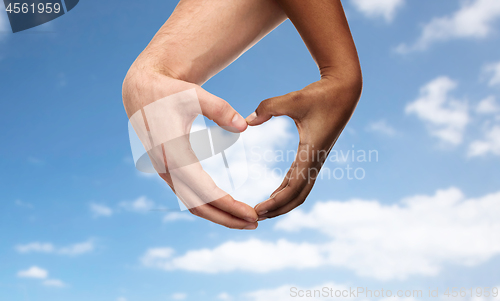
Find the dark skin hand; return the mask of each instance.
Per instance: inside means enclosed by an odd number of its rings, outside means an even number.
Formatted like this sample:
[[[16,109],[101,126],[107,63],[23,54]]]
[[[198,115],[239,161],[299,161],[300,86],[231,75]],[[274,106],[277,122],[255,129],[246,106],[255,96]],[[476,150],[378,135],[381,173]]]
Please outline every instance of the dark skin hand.
[[[330,151],[354,112],[362,91],[362,77],[358,56],[340,0],[316,0],[312,1],[296,0],[276,0],[299,32],[319,68],[321,79],[298,91],[262,101],[254,113],[246,119],[250,126],[260,125],[274,116],[288,115],[295,121],[299,133],[300,141],[296,158],[282,184],[273,193],[269,199],[259,204],[255,208],[260,220],[271,218],[287,213],[303,203],[313,187],[317,176]]]

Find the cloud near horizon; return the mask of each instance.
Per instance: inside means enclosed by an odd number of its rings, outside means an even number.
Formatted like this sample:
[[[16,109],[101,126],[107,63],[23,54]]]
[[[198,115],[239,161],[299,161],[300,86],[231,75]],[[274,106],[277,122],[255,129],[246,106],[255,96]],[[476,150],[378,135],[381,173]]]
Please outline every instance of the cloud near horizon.
[[[485,262],[494,256],[500,254],[500,238],[493,235],[500,230],[500,192],[489,194],[479,198],[466,198],[457,187],[437,191],[434,195],[418,195],[402,199],[398,204],[385,205],[375,200],[352,199],[347,201],[329,201],[316,203],[309,212],[298,209],[281,218],[275,225],[276,230],[294,233],[305,230],[321,233],[330,239],[323,243],[302,241],[298,242],[281,239],[274,241],[267,241],[254,238],[242,241],[228,241],[216,247],[190,250],[180,255],[171,247],[149,248],[139,260],[146,267],[172,271],[180,270],[201,273],[213,274],[240,271],[259,273],[267,273],[288,269],[299,270],[320,268],[326,266],[349,269],[359,276],[382,280],[405,279],[411,276],[437,276],[445,264],[471,267]]]

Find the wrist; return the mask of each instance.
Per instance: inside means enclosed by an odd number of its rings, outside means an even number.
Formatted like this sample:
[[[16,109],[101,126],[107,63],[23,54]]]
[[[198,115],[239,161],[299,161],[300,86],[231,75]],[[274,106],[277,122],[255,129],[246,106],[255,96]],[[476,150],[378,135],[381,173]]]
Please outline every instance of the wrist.
[[[346,91],[348,96],[351,96],[346,98],[357,102],[362,92],[363,84],[363,80],[362,76],[361,69],[352,68],[352,69],[341,70],[343,71],[338,70],[334,72],[325,72],[321,74],[321,81],[323,81],[334,89],[338,91],[339,90]]]
[[[155,45],[149,45],[139,56],[134,64],[136,64],[147,70],[163,76],[182,81],[195,84],[200,86],[216,73],[217,68],[213,67],[210,61],[194,61],[191,55],[179,52],[176,48],[175,44],[170,46],[159,47]]]
[[[349,85],[355,87],[361,88],[363,80],[362,79],[362,74],[361,67],[358,60],[347,60],[347,62],[342,62],[342,65],[339,67],[334,65],[334,64],[322,66],[319,68],[321,79],[333,80],[341,84],[345,85]]]
[[[319,86],[323,96],[318,98],[324,103],[320,107],[329,112],[335,111],[337,117],[332,119],[343,127],[347,123],[355,109],[361,96],[363,82],[361,72],[344,71],[342,72],[339,71],[335,72],[327,72],[322,75]]]
[[[175,64],[170,61],[172,60],[165,59],[160,55],[156,55],[151,52],[147,47],[137,58],[131,66],[130,70],[134,72],[145,72],[167,77],[180,80],[187,81],[186,78],[185,73],[179,72],[180,68]]]

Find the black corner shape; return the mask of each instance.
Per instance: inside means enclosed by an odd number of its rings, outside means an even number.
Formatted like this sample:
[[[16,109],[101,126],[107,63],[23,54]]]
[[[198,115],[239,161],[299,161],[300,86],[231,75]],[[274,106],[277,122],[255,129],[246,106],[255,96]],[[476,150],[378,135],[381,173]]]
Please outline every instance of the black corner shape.
[[[79,0],[64,0],[64,1],[66,5],[66,11],[68,12],[74,8],[79,2]]]
[[[78,4],[79,0],[65,0],[63,4],[61,0],[50,0],[46,1],[36,0],[4,0],[5,7],[7,12],[13,33],[19,32],[28,29],[35,27],[53,20],[65,14],[64,4],[66,4],[66,13],[72,9]]]

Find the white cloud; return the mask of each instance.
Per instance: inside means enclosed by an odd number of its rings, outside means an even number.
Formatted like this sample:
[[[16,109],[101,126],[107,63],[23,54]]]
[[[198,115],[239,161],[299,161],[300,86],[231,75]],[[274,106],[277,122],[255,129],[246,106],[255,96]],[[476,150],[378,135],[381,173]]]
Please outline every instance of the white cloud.
[[[18,277],[25,278],[30,278],[43,279],[47,278],[48,274],[49,273],[45,270],[36,266],[33,266],[29,268],[30,269],[19,271],[17,274]]]
[[[29,253],[33,252],[50,253],[54,252],[55,249],[53,245],[49,243],[45,243],[33,242],[35,243],[31,243],[24,245],[20,245],[16,246],[16,250],[20,253]]]
[[[193,221],[195,220],[194,216],[189,214],[185,212],[170,212],[164,216],[163,221],[165,223],[169,222],[184,221]]]
[[[175,250],[171,248],[167,247],[163,248],[153,248],[149,249],[141,259],[142,264],[149,267],[160,267],[161,263],[165,261],[172,257],[175,252]]]
[[[353,200],[346,202],[334,201],[317,203],[308,214],[298,209],[292,212],[277,223],[275,228],[287,231],[298,231],[304,229],[311,229],[319,231],[332,238],[332,242],[326,244],[330,255],[325,261],[332,265],[345,267],[354,271],[359,275],[382,279],[405,278],[412,275],[436,276],[446,263],[467,266],[474,266],[487,261],[491,257],[500,253],[500,237],[495,235],[500,229],[500,221],[497,217],[500,212],[500,191],[477,199],[466,199],[459,189],[451,188],[446,190],[438,190],[434,196],[419,195],[403,199],[399,204],[383,205],[377,201]]]
[[[279,117],[271,120],[257,127],[249,127],[246,131],[242,133],[240,138],[243,142],[246,156],[240,155],[243,153],[238,149],[230,149],[226,150],[226,157],[231,159],[230,164],[232,177],[245,177],[246,174],[236,174],[234,172],[247,173],[248,176],[246,181],[242,186],[231,193],[232,197],[237,200],[253,206],[267,199],[270,195],[280,184],[284,176],[272,170],[278,163],[273,156],[277,150],[287,146],[295,136],[290,132],[293,128],[293,123],[290,119],[283,117]],[[218,183],[217,179],[221,179],[227,177],[227,170],[220,164],[222,160],[205,160],[201,162],[204,170]],[[291,158],[289,164],[292,164],[294,158]]]
[[[491,129],[487,130],[483,139],[481,140],[476,140],[471,143],[469,147],[469,151],[468,155],[471,157],[481,156],[489,154],[489,153],[500,156],[500,126],[495,124]]]
[[[373,122],[368,125],[366,129],[367,131],[380,133],[384,135],[390,136],[394,136],[397,132],[395,129],[384,120],[378,120],[380,121]]]
[[[276,242],[268,242],[255,239],[241,242],[229,241],[211,250],[210,249],[192,250],[181,256],[174,257],[174,250],[170,248],[157,248],[148,250],[141,259],[144,266],[168,270],[183,270],[207,273],[232,272],[237,270],[264,273],[289,267],[293,267],[299,269],[317,267],[322,261],[321,250],[317,246],[306,243],[292,243],[285,240],[279,240]]]
[[[115,300],[118,301],[126,301],[128,300],[124,297],[119,297]]]
[[[495,62],[497,63],[492,63],[485,66],[483,70],[486,75],[490,77],[490,79],[488,83],[490,87],[491,86],[500,85],[500,62]]]
[[[476,109],[476,112],[480,114],[490,114],[499,113],[500,109],[498,105],[494,96],[490,96],[483,100],[479,103]]]
[[[174,300],[183,300],[187,298],[187,294],[183,293],[174,293],[171,298]]]
[[[94,217],[100,217],[102,216],[107,217],[112,215],[113,214],[113,210],[107,206],[101,204],[97,204],[93,203],[91,204],[90,205],[90,209]]]
[[[30,278],[43,280],[41,284],[45,286],[52,287],[61,288],[66,286],[66,285],[63,281],[56,279],[47,279],[49,274],[47,270],[41,268],[36,266],[33,266],[26,270],[22,270],[17,273],[17,276],[21,278]]]
[[[351,0],[351,2],[355,7],[359,11],[368,17],[375,18],[379,17],[384,18],[388,22],[392,21],[394,17],[397,10],[402,7],[405,1],[403,0]]]
[[[142,196],[133,201],[127,202],[122,202],[118,205],[126,210],[141,213],[145,213],[152,210],[155,206],[155,203],[144,196]]]
[[[24,245],[19,245],[14,248],[20,253],[30,253],[34,252],[43,253],[50,253],[63,255],[74,256],[79,255],[93,251],[95,247],[93,241],[89,240],[89,241],[74,244],[66,247],[56,248],[53,244],[49,243],[45,243],[35,242]]]
[[[283,117],[279,117],[271,120],[262,125],[255,127],[249,127],[242,135],[245,146],[249,174],[246,183],[232,194],[235,199],[246,203],[253,206],[267,199],[274,190],[279,187],[285,175],[277,173],[274,169],[279,162],[272,155],[288,146],[296,138],[292,131],[295,128],[293,123],[290,119]],[[290,158],[290,161],[286,163],[292,165],[294,158]]]
[[[61,288],[66,286],[66,285],[63,281],[56,279],[48,279],[46,280],[41,283],[45,286]]]
[[[61,248],[56,252],[63,255],[75,256],[90,252],[94,250],[94,244],[91,240],[86,242],[78,243],[67,247]]]
[[[232,300],[232,298],[228,293],[224,292],[220,293],[218,296],[217,294],[217,299],[222,300]]]
[[[485,156],[489,154],[500,156],[500,106],[498,105],[494,96],[490,96],[478,103],[475,111],[485,119],[482,123],[482,138],[475,138],[469,145],[468,152],[468,156],[471,157]]]
[[[463,101],[459,101],[452,98],[449,93],[457,87],[457,83],[447,77],[443,76],[435,79],[420,89],[420,97],[406,106],[406,114],[416,114],[427,126],[431,135],[437,137],[443,141],[453,145],[457,145],[461,143],[463,138],[463,133],[465,128],[469,122],[469,117],[467,104]]]
[[[377,201],[354,199],[345,202],[339,201],[317,202],[309,213],[297,209],[288,214],[276,223],[275,229],[290,232],[295,232],[307,229],[323,233],[328,239],[323,243],[291,242],[283,239],[273,242],[252,239],[244,241],[229,241],[211,249],[207,248],[191,250],[178,256],[172,248],[158,248],[148,250],[140,260],[144,266],[168,271],[181,270],[205,273],[216,273],[240,271],[263,273],[287,269],[310,269],[328,266],[352,270],[359,276],[375,278],[380,280],[403,279],[413,275],[426,276],[437,276],[445,265],[474,266],[485,262],[494,256],[500,254],[500,238],[497,234],[500,230],[500,192],[473,199],[467,199],[459,189],[451,188],[444,190],[438,190],[433,196],[419,195],[407,198],[398,203],[385,205]]]
[[[409,46],[405,44],[401,44],[396,50],[401,53],[406,53],[412,51],[422,51],[428,49],[430,45],[438,41],[445,41],[453,39],[473,38],[480,39],[490,36],[494,30],[495,23],[500,17],[500,1],[496,0],[477,0],[471,1],[462,1],[461,8],[449,16],[435,18],[425,25],[423,27],[421,35],[413,45]]]

